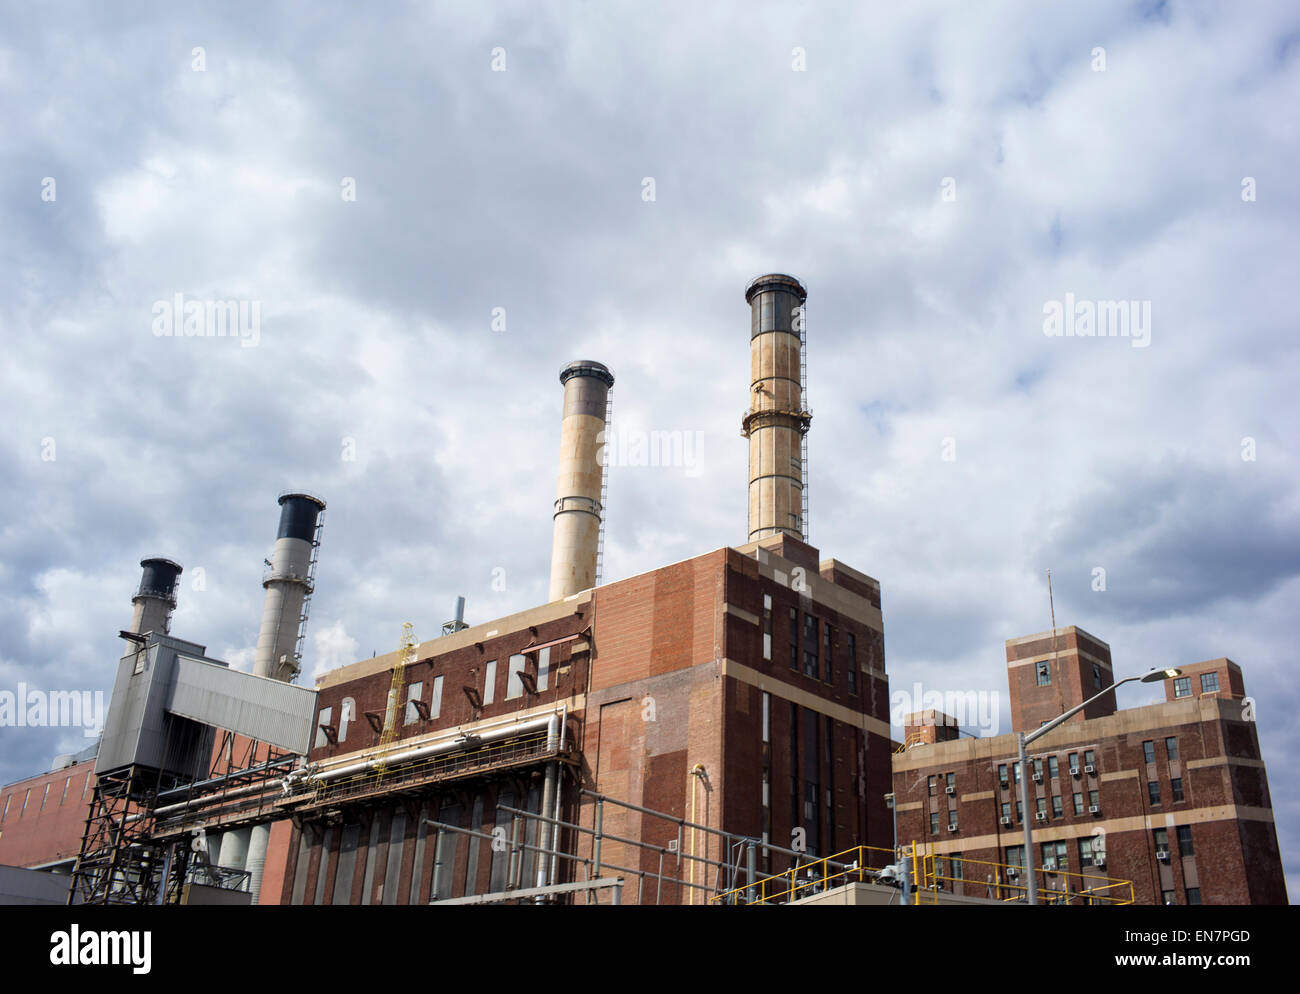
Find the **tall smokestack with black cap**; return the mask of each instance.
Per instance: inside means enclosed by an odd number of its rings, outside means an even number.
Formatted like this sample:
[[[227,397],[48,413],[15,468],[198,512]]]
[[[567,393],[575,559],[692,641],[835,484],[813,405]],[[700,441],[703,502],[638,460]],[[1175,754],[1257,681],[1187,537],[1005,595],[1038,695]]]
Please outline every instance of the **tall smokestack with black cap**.
[[[149,632],[166,635],[169,631],[172,613],[176,605],[176,592],[177,580],[183,569],[180,565],[166,558],[154,557],[141,560],[140,565],[143,570],[140,586],[132,600],[134,611],[129,633],[142,635]]]
[[[315,553],[318,542],[319,518],[325,507],[324,501],[305,493],[285,493],[280,496],[281,515],[273,556],[263,584],[266,591],[264,610],[253,669],[254,674],[288,682],[296,676],[300,667],[299,642],[305,620],[305,608],[313,588]]]
[[[803,515],[806,468],[803,464],[803,440],[812,419],[804,401],[802,351],[803,309],[808,294],[799,280],[786,274],[766,274],[751,281],[744,296],[751,309],[751,367],[749,408],[742,421],[742,433],[749,441],[748,542],[782,534],[802,539],[807,534]]]
[[[604,467],[601,453],[609,392],[615,382],[612,372],[602,363],[588,360],[570,362],[560,372],[560,381],[564,388],[560,463],[553,519],[553,546],[549,594],[551,602],[595,586],[600,532],[603,509],[601,502]]]

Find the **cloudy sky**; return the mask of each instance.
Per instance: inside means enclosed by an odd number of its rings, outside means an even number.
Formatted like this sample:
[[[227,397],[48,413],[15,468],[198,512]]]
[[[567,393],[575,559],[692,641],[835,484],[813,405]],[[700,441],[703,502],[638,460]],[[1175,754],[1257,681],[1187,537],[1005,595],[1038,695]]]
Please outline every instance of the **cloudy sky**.
[[[881,581],[893,686],[1005,692],[1003,640],[1050,627],[1045,570],[1053,570],[1056,617],[1109,641],[1120,676],[1227,655],[1241,664],[1254,697],[1292,895],[1300,885],[1300,793],[1287,761],[1300,751],[1293,626],[1300,579],[1295,308],[1300,17],[1289,3],[891,4],[574,3],[319,4],[7,6],[0,15],[0,529],[0,688],[109,690],[143,555],[162,554],[185,564],[173,632],[249,668],[282,488],[309,489],[329,501],[304,667],[307,676],[396,646],[403,620],[430,638],[464,593],[475,624],[546,600],[563,363],[593,357],[613,368],[618,432],[683,432],[691,464],[613,468],[604,579],[618,579],[745,539],[746,446],[738,431],[749,385],[746,283],[761,272],[792,272],[808,285],[811,542]],[[79,729],[0,729],[0,783],[45,769],[53,754],[85,746]],[[245,338],[158,334],[177,294],[184,301],[244,301]],[[1130,334],[1049,335],[1051,313],[1100,301],[1132,301]],[[1121,705],[1145,704],[1152,689],[1125,689]]]

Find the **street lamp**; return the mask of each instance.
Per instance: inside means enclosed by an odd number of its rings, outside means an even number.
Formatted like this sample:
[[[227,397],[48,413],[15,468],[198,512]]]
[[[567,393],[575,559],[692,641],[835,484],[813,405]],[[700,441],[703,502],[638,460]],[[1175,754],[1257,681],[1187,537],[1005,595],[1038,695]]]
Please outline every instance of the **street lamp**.
[[[1065,722],[1092,703],[1126,683],[1136,681],[1147,683],[1159,682],[1180,676],[1182,671],[1176,668],[1154,669],[1145,675],[1129,677],[1119,681],[1029,733],[1018,732],[1018,741],[1021,805],[1024,830],[1024,868],[1028,878],[1026,900],[1029,905],[1037,904],[1037,892],[1032,837],[1032,822],[1028,784],[1030,780],[1027,764],[1026,746]]]
[[[894,867],[901,866],[898,846],[897,809],[895,794],[891,792],[884,795],[884,799],[893,816],[894,856]],[[904,866],[902,885],[901,904],[905,905],[909,904],[910,884],[911,875]]]

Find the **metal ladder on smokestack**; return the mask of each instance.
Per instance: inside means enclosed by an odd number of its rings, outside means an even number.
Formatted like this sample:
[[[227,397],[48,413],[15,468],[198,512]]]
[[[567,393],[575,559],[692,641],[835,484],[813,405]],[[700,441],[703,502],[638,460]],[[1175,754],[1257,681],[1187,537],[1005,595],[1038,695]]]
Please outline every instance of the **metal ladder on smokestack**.
[[[602,459],[604,463],[602,471],[601,509],[594,585],[599,587],[602,577],[605,540],[608,490],[609,486],[609,454],[612,441],[609,436],[612,419],[612,390],[607,396],[605,420],[604,443],[602,447]]]
[[[312,543],[312,551],[306,578],[306,587],[299,622],[294,652],[294,673],[295,679],[300,670],[307,622],[314,589],[314,580],[317,566],[325,513],[323,508],[319,513]]]
[[[801,449],[802,487],[801,491],[802,507],[801,527],[803,540],[807,543],[809,536],[809,486],[810,478],[808,466],[808,432],[806,426],[801,433]],[[806,324],[806,300],[801,306],[801,318],[799,331],[801,347],[800,362],[801,408],[804,413],[809,411],[807,396]]]

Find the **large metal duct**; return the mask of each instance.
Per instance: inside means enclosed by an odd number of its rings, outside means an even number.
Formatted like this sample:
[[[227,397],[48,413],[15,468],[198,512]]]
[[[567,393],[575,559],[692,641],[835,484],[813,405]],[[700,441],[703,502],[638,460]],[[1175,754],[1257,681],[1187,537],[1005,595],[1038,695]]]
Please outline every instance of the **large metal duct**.
[[[751,307],[751,379],[749,408],[742,421],[742,432],[749,440],[748,541],[780,534],[804,537],[803,507],[804,473],[801,444],[812,417],[803,405],[801,329],[806,290],[796,278],[781,274],[768,274],[751,281],[744,296]]]
[[[559,473],[556,492],[549,602],[559,600],[595,585],[602,508],[601,499],[604,468],[601,459],[602,434],[605,429],[608,394],[614,383],[614,376],[605,365],[592,361],[574,361],[563,368],[559,378],[565,389]]]
[[[295,677],[299,669],[298,644],[304,604],[312,589],[311,567],[313,563],[318,517],[326,506],[322,500],[304,493],[287,493],[280,496],[281,516],[270,570],[264,581],[266,592],[263,615],[253,669],[253,674],[288,682]]]
[[[166,635],[169,631],[172,613],[176,605],[175,591],[178,577],[184,569],[178,564],[166,558],[154,557],[141,560],[140,565],[143,569],[140,586],[132,600],[134,610],[129,632],[133,634],[144,634],[150,632]]]

